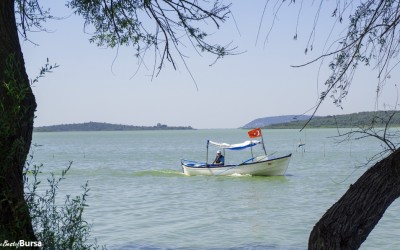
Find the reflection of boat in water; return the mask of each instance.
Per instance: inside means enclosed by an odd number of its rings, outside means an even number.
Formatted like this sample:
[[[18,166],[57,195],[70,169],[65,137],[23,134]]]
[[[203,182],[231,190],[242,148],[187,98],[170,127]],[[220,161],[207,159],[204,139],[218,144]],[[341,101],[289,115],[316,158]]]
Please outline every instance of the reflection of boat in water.
[[[236,174],[258,176],[275,176],[284,175],[287,170],[291,156],[291,154],[278,157],[272,157],[271,155],[267,155],[265,149],[263,141],[254,140],[246,141],[242,143],[235,144],[219,143],[207,140],[207,157],[208,159],[208,149],[210,144],[220,148],[225,152],[225,150],[241,150],[253,147],[257,145],[262,145],[265,153],[264,155],[253,157],[237,164],[230,164],[226,165],[222,164],[209,164],[207,159],[206,162],[200,162],[188,160],[180,160],[184,175],[232,175]],[[249,131],[249,138],[262,137],[260,128]]]

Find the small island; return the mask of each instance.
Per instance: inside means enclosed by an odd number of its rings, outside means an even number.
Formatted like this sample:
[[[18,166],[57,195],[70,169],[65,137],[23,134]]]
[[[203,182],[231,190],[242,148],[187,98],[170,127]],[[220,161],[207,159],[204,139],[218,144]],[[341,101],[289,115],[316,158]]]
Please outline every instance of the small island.
[[[36,127],[34,128],[34,132],[59,132],[82,131],[126,131],[147,130],[193,130],[192,126],[168,126],[164,124],[159,123],[154,126],[141,126],[127,125],[115,124],[96,122],[86,122],[88,123],[66,124],[56,125]]]

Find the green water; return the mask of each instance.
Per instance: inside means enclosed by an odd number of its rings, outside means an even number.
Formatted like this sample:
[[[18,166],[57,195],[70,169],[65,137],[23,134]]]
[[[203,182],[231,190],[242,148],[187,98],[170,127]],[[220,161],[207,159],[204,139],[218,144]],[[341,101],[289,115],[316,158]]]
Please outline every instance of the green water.
[[[277,177],[221,176],[204,177],[200,176],[188,177],[181,174],[180,159],[206,160],[206,139],[219,142],[236,143],[248,140],[246,131],[237,129],[222,130],[160,131],[104,132],[34,133],[33,143],[41,146],[34,147],[34,161],[44,164],[44,173],[59,172],[73,160],[73,164],[69,176],[61,187],[61,193],[79,194],[81,185],[89,179],[90,193],[85,218],[93,224],[92,233],[100,245],[105,245],[110,249],[306,249],[310,231],[326,210],[339,199],[347,189],[367,168],[359,168],[372,155],[381,150],[379,142],[371,139],[337,144],[332,136],[338,135],[334,129],[307,130],[301,133],[297,130],[277,130],[263,131],[267,151],[276,155],[293,153],[286,176]],[[396,213],[400,203],[395,201],[360,249],[398,249],[400,245],[400,220]],[[247,156],[228,154],[227,161],[237,161]],[[297,147],[300,140],[305,144],[305,153]],[[216,154],[210,151],[210,160]]]

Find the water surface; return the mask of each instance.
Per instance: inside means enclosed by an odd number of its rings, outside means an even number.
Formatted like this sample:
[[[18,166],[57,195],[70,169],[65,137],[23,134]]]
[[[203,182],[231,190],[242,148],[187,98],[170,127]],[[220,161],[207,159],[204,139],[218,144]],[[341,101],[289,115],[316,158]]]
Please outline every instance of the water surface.
[[[34,133],[33,143],[40,145],[34,148],[34,162],[44,163],[44,174],[51,172],[60,173],[69,161],[73,161],[72,169],[61,187],[62,194],[79,194],[87,179],[90,187],[89,206],[85,212],[86,219],[93,224],[92,234],[100,244],[112,249],[306,249],[310,231],[328,208],[338,200],[352,183],[365,172],[366,168],[361,166],[374,154],[381,149],[380,144],[372,139],[336,144],[331,136],[338,135],[335,129],[317,129],[300,132],[296,130],[273,130],[263,131],[267,151],[276,155],[293,153],[286,176],[275,177],[223,176],[184,176],[181,172],[180,162],[182,158],[204,161],[206,157],[206,140],[231,143],[237,143],[248,140],[246,130],[234,129],[218,130],[168,131],[93,132]],[[400,245],[400,220],[397,215],[400,203],[395,201],[360,249],[398,249]],[[249,151],[235,156],[229,151],[225,160],[234,162],[248,158]],[[300,141],[305,144],[305,152],[296,146]],[[215,150],[210,147],[209,159],[215,156]]]

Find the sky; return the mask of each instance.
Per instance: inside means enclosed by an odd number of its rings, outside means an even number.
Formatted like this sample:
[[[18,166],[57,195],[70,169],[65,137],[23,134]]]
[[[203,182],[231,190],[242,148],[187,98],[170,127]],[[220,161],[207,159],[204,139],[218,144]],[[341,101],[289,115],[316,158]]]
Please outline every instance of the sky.
[[[328,75],[327,64],[315,63],[309,66],[296,68],[290,66],[305,63],[319,56],[326,46],[326,42],[333,19],[329,17],[332,6],[327,5],[318,22],[313,45],[313,52],[304,53],[312,29],[315,16],[315,0],[303,3],[301,17],[297,19],[299,6],[283,6],[274,21],[274,5],[269,4],[262,19],[266,1],[257,0],[252,2],[233,0],[231,10],[233,15],[217,31],[213,25],[205,26],[211,33],[211,41],[217,41],[222,45],[230,43],[237,48],[238,55],[227,56],[214,63],[215,57],[204,54],[199,55],[188,42],[182,50],[187,57],[185,61],[190,73],[180,58],[176,57],[177,71],[168,63],[157,76],[153,77],[153,56],[149,55],[145,60],[145,66],[138,66],[138,61],[133,48],[121,47],[119,49],[101,48],[89,43],[90,35],[84,32],[82,17],[73,15],[71,10],[64,6],[62,1],[40,1],[45,6],[50,7],[54,15],[65,17],[61,20],[48,21],[45,26],[49,32],[37,32],[28,34],[30,41],[21,41],[28,76],[32,79],[36,77],[48,57],[51,63],[56,63],[59,67],[32,86],[38,106],[36,111],[35,126],[42,126],[88,122],[104,122],[118,124],[145,126],[153,126],[160,123],[170,126],[191,126],[198,129],[217,128],[238,128],[255,119],[270,116],[311,114],[320,94],[324,89],[324,80]],[[356,74],[348,95],[344,101],[341,109],[335,106],[330,99],[326,99],[315,115],[337,115],[365,111],[382,110],[395,105],[397,96],[396,79],[395,75],[387,84],[376,103],[377,78],[370,68],[361,68]],[[293,39],[297,26],[298,40]]]

